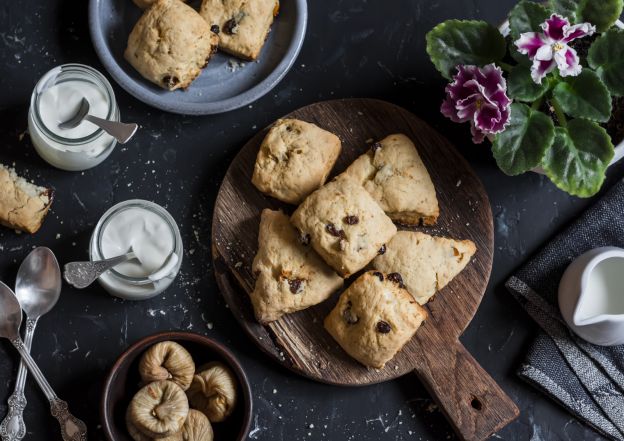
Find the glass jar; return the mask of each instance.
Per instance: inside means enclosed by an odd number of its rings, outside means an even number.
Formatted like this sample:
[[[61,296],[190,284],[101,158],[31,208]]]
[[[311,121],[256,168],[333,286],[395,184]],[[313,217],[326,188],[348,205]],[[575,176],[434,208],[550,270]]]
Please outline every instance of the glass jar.
[[[117,141],[111,136],[88,121],[84,121],[74,130],[63,130],[58,127],[59,123],[68,119],[77,112],[81,97],[86,97],[90,104],[89,114],[113,121],[120,121],[120,112],[110,83],[100,72],[88,66],[80,64],[65,64],[52,69],[39,80],[32,93],[28,117],[29,133],[35,150],[45,161],[58,168],[71,171],[86,170],[99,164],[107,158],[116,146]]]
[[[121,273],[114,268],[103,273],[98,279],[100,284],[111,294],[121,298],[133,300],[141,300],[153,297],[161,293],[170,286],[177,275],[181,266],[183,253],[182,239],[177,225],[172,216],[160,205],[144,200],[135,199],[119,203],[105,212],[98,222],[91,236],[89,252],[91,262],[116,256],[104,256],[102,242],[105,229],[114,218],[127,210],[136,208],[148,211],[160,218],[166,226],[173,240],[172,251],[161,268],[148,276],[142,277],[131,277]]]

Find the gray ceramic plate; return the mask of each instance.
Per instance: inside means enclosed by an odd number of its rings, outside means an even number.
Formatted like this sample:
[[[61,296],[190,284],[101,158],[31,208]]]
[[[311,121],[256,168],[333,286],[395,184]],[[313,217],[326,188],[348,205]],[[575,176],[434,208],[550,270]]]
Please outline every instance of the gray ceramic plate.
[[[90,30],[95,49],[101,61],[115,81],[133,96],[151,106],[174,113],[199,115],[221,113],[241,107],[253,102],[271,90],[283,77],[293,64],[303,43],[307,21],[307,0],[281,0],[279,14],[275,20],[270,33],[257,62],[245,62],[220,52],[215,55],[201,74],[186,91],[178,90],[172,92],[161,89],[143,78],[123,57],[129,33],[141,14],[141,10],[130,0],[90,0],[89,11]]]

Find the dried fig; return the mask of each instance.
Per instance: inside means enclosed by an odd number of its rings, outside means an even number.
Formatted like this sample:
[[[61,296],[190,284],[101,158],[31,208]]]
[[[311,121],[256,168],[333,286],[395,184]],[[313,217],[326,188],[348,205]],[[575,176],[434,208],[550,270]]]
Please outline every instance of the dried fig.
[[[214,437],[212,426],[206,415],[199,411],[190,408],[186,422],[184,424],[182,431],[183,441],[213,441]]]
[[[187,392],[188,397],[192,407],[202,412],[207,416],[211,423],[221,422],[231,414],[235,406],[237,399],[237,381],[233,373],[222,363],[218,362],[214,362],[201,367],[198,372],[194,377],[191,385]]]
[[[126,413],[126,424],[127,430],[131,438],[135,441],[153,441],[153,438],[144,434],[131,422],[129,414],[129,407]],[[183,441],[184,439],[181,431],[176,434],[162,438],[158,438],[159,441]]]
[[[181,431],[189,411],[189,403],[184,391],[175,383],[171,381],[156,381],[145,386],[137,392],[131,401],[128,410],[128,421],[142,433],[152,438],[163,438],[175,435]]]
[[[139,372],[142,379],[145,384],[156,381],[169,380],[175,383],[185,391],[189,388],[195,372],[195,364],[190,354],[184,347],[177,343],[170,341],[164,341],[151,346],[143,355],[140,361],[139,368]]]

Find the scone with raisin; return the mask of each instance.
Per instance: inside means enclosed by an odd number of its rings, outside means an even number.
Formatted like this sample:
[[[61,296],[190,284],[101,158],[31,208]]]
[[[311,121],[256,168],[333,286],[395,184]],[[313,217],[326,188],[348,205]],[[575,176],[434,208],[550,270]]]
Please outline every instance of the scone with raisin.
[[[393,134],[372,145],[371,149],[353,162],[344,173],[361,183],[386,212],[391,219],[406,225],[417,225],[421,222],[425,225],[432,225],[436,223],[439,213],[439,208],[435,188],[426,168],[422,161],[414,144],[408,137],[402,134]]]
[[[476,245],[471,240],[456,240],[448,238],[432,236],[421,232],[399,231],[387,245],[385,254],[377,256],[373,262],[373,267],[380,271],[400,273],[408,290],[421,305],[427,303],[436,292],[444,287],[458,274],[464,269],[476,251]]]
[[[427,316],[426,312],[405,289],[398,273],[388,274],[370,270],[361,276],[341,295],[337,304],[324,321],[325,328],[347,353],[364,365],[381,369],[413,336]]]
[[[171,90],[187,88],[207,64],[211,56],[217,50],[218,36],[210,30],[210,27],[194,9],[179,0],[159,0],[143,13],[131,32],[124,55],[126,59],[144,78],[165,89]]]
[[[200,13],[213,30],[219,33],[220,38],[219,45],[220,49],[237,57],[249,60],[257,59],[266,39],[273,21],[279,10],[279,0],[203,0],[200,9]]]
[[[262,323],[267,323],[278,319],[285,314],[305,309],[326,300],[331,294],[342,287],[343,279],[327,266],[311,247],[301,244],[295,229],[290,223],[288,216],[281,212],[264,209],[262,213],[258,241],[259,247],[251,268],[257,277],[254,290],[250,295],[257,320]]]
[[[260,191],[287,203],[296,204],[300,203],[304,198],[324,184],[341,150],[341,142],[337,136],[313,124],[295,119],[280,119],[271,128],[261,144],[257,157],[252,178],[252,182]]]
[[[291,220],[293,224],[299,231],[303,240],[308,240],[325,261],[345,278],[365,267],[397,232],[396,227],[368,192],[355,181],[347,177],[340,177],[328,183],[308,196],[292,215]]]
[[[18,230],[33,234],[39,230],[49,210],[53,200],[53,190],[32,184],[25,179],[17,175],[15,170],[0,164],[0,224]]]

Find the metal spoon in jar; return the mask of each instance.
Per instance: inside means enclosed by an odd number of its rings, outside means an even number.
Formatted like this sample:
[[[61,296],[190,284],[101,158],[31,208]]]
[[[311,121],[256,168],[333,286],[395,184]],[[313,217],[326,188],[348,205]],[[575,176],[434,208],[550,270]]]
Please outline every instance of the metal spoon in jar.
[[[81,289],[85,288],[92,284],[97,278],[105,272],[121,263],[138,258],[131,248],[128,253],[107,259],[96,261],[92,261],[72,262],[65,264],[63,276],[68,283],[76,288]]]
[[[129,124],[108,120],[93,116],[88,114],[90,107],[89,101],[83,97],[78,110],[76,114],[66,121],[58,124],[58,127],[62,129],[71,129],[76,127],[84,120],[88,121],[99,127],[115,138],[116,138],[119,143],[124,144],[129,141],[138,129],[138,125],[134,123]]]
[[[59,265],[52,251],[45,247],[39,247],[32,250],[19,267],[16,283],[16,295],[21,307],[27,316],[24,343],[26,350],[30,352],[35,329],[39,318],[51,310],[57,302],[61,289],[61,278]],[[27,403],[24,394],[24,387],[26,382],[27,372],[25,364],[21,362],[19,368],[14,393],[8,398],[8,414],[0,425],[0,436],[3,441],[18,441],[25,437],[26,429],[23,419],[23,412]]]
[[[52,415],[60,422],[62,437],[64,441],[86,441],[87,437],[87,432],[86,425],[80,420],[75,417],[69,412],[67,403],[59,398],[51,387],[38,367],[36,363],[27,350],[20,336],[19,331],[22,319],[22,310],[19,302],[16,296],[10,288],[0,281],[0,336],[8,339],[18,351],[27,367],[50,402],[51,410]]]

